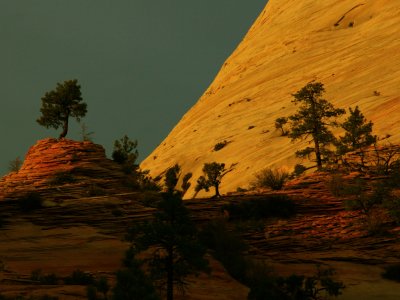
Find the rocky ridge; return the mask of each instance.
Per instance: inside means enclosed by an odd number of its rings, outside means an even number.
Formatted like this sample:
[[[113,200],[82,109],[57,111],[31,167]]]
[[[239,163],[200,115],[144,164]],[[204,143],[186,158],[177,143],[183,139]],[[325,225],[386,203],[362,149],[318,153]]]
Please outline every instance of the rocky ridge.
[[[30,148],[19,171],[11,173],[0,179],[0,199],[12,199],[20,197],[30,192],[39,192],[44,198],[55,199],[63,199],[61,198],[76,199],[95,194],[116,194],[131,191],[126,183],[127,177],[123,172],[118,164],[107,158],[103,147],[88,141],[82,142],[65,139],[58,140],[58,139],[49,138],[39,141]]]
[[[214,161],[237,165],[233,171],[226,175],[221,186],[221,192],[235,191],[238,187],[246,188],[256,172],[265,167],[281,167],[290,169],[297,163],[310,164],[296,158],[294,152],[308,145],[306,141],[293,143],[286,137],[282,137],[273,125],[276,118],[293,114],[297,108],[291,103],[292,95],[311,80],[324,82],[326,90],[325,98],[336,106],[344,109],[358,105],[368,120],[373,120],[375,133],[387,142],[400,143],[400,134],[398,130],[400,101],[400,32],[397,27],[400,22],[400,2],[387,0],[356,2],[350,0],[304,1],[289,0],[285,1],[270,0],[243,40],[234,52],[226,61],[214,81],[200,99],[184,116],[163,142],[142,162],[141,167],[150,170],[153,176],[157,176],[176,163],[182,164],[182,173],[193,172],[192,185],[185,198],[193,197],[195,181],[200,175],[204,163]],[[225,147],[218,151],[214,150],[215,145],[226,141]]]

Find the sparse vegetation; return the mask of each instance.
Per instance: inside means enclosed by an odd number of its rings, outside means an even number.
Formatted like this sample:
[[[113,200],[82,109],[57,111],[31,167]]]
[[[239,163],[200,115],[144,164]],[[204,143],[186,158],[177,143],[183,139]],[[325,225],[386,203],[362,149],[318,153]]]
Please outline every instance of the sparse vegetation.
[[[88,131],[88,129],[87,125],[83,122],[79,125],[81,125],[81,130],[80,135],[81,133],[81,139],[82,141],[86,141],[93,142],[93,138],[91,137],[95,134],[94,133],[93,131]]]
[[[215,187],[215,193],[214,197],[220,197],[219,187],[221,183],[222,179],[228,172],[232,171],[233,168],[225,169],[225,164],[223,163],[211,162],[213,163],[205,163],[202,170],[204,175],[198,178],[197,183],[195,190],[198,192],[203,189],[208,192],[210,187]]]
[[[137,148],[138,143],[137,140],[132,140],[125,134],[121,139],[114,142],[114,149],[112,155],[113,160],[123,166],[123,171],[127,174],[131,174],[138,169],[138,165],[136,164],[136,160],[139,154]]]
[[[266,168],[262,170],[255,174],[255,179],[252,183],[251,185],[256,188],[270,188],[273,190],[281,190],[283,187],[285,183],[289,178],[289,174],[287,171],[280,169],[276,169]]]
[[[76,269],[78,270],[74,270],[71,275],[64,278],[64,283],[68,285],[93,285],[95,282],[94,276],[89,273],[83,272],[82,270]]]
[[[60,138],[64,138],[68,132],[69,117],[73,117],[80,121],[80,119],[86,115],[87,109],[87,104],[82,101],[80,88],[81,88],[76,79],[64,81],[63,83],[57,83],[56,89],[46,93],[41,99],[42,101],[42,106],[40,110],[42,114],[40,118],[36,121],[41,125],[47,128],[51,127],[57,129],[62,126],[63,130],[59,137]]]
[[[126,256],[124,262],[125,268],[117,271],[116,276],[116,284],[112,290],[113,294],[113,300],[160,300],[160,299],[152,282],[146,275],[142,269],[142,262],[136,259],[134,250],[132,248],[127,251]]]
[[[46,285],[54,285],[58,284],[59,280],[59,278],[54,273],[44,274],[41,269],[37,269],[33,271],[32,271],[30,279],[33,281],[36,281],[41,284]]]
[[[300,106],[296,114],[289,116],[290,124],[290,130],[288,136],[294,141],[298,139],[304,139],[311,138],[310,143],[312,142],[315,145],[296,152],[297,157],[309,157],[311,153],[315,154],[316,161],[318,169],[322,169],[323,163],[327,160],[330,153],[329,147],[335,140],[334,136],[329,128],[338,126],[335,118],[345,113],[344,109],[337,109],[329,102],[321,97],[325,90],[323,84],[319,82],[310,82],[292,96],[294,97],[293,103]]]
[[[292,174],[294,177],[298,177],[304,173],[307,169],[308,168],[301,164],[296,164],[294,168],[294,170]]]
[[[197,239],[197,231],[189,216],[189,212],[183,204],[180,192],[174,190],[177,181],[179,169],[172,166],[166,179],[167,192],[162,194],[162,200],[158,203],[156,212],[153,220],[131,228],[128,237],[132,244],[131,251],[134,258],[136,254],[149,249],[153,249],[152,254],[143,260],[149,269],[151,280],[158,286],[166,290],[166,296],[167,300],[172,300],[173,296],[174,286],[177,285],[183,291],[185,284],[185,277],[191,273],[195,273],[200,270],[207,270],[207,262],[203,257],[205,253],[205,249],[201,246]]]
[[[324,269],[317,267],[316,274],[308,277],[301,275],[292,275],[288,277],[284,277],[276,276],[271,268],[261,261],[257,261],[246,258],[243,254],[247,247],[243,240],[233,232],[229,230],[223,221],[208,223],[201,232],[202,240],[212,251],[213,256],[221,262],[232,277],[249,287],[250,291],[247,299],[256,300],[263,300],[268,299],[275,300],[288,299],[305,300],[326,299],[340,295],[344,287],[343,283],[334,279],[334,269]]]
[[[18,172],[20,169],[23,163],[23,161],[18,157],[14,158],[16,159],[10,161],[9,164],[8,170],[11,172]]]
[[[229,142],[225,140],[221,142],[218,142],[214,147],[214,151],[218,151],[224,148],[228,143]]]
[[[340,125],[345,131],[344,136],[340,136],[337,142],[337,151],[340,156],[348,152],[358,150],[361,161],[361,166],[364,166],[364,154],[363,149],[367,147],[376,143],[377,137],[371,134],[372,130],[373,122],[368,122],[357,106],[355,109],[349,108],[349,115],[347,119]]]

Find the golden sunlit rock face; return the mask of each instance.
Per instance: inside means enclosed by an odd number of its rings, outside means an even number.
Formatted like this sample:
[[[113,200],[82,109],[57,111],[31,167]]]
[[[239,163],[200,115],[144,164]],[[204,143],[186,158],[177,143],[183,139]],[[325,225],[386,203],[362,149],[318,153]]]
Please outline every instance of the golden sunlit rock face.
[[[256,172],[268,166],[291,168],[302,161],[295,157],[294,152],[306,146],[306,142],[292,143],[289,138],[280,136],[280,132],[275,129],[274,122],[276,118],[293,114],[297,109],[291,102],[293,94],[310,81],[315,80],[324,83],[326,90],[325,98],[340,108],[359,106],[366,118],[373,121],[375,134],[381,137],[388,137],[383,142],[400,143],[400,1],[387,0],[367,1],[336,0],[316,1],[312,0],[292,1],[270,0],[266,7],[235,51],[226,61],[212,84],[198,101],[184,116],[168,136],[140,166],[145,169],[149,169],[155,177],[177,162],[182,166],[182,173],[193,172],[192,186],[184,198],[193,197],[196,179],[200,176],[203,163],[215,161],[229,165],[237,163],[234,170],[225,176],[221,185],[222,193],[234,191],[239,187],[246,188]],[[228,142],[222,149],[214,152],[214,145],[224,141]]]

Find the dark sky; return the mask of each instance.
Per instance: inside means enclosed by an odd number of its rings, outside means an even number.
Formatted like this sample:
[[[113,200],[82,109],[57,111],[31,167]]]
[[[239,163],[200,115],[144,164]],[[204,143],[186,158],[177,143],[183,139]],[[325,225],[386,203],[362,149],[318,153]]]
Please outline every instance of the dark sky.
[[[13,0],[0,2],[1,67],[0,72],[0,132],[1,136],[0,161],[0,175],[7,172],[9,161],[19,156],[23,158],[30,146],[40,139],[52,136],[57,138],[58,132],[40,127],[35,121],[40,115],[41,98],[45,92],[54,89],[57,82],[77,78],[82,87],[82,95],[88,106],[88,115],[82,120],[93,133],[94,142],[102,144],[110,155],[114,140],[126,134],[130,137],[139,141],[140,160],[144,159],[166,136],[187,110],[195,103],[211,82],[225,60],[233,51],[266,4],[267,0],[106,0]],[[80,139],[80,126],[73,120],[68,138]]]

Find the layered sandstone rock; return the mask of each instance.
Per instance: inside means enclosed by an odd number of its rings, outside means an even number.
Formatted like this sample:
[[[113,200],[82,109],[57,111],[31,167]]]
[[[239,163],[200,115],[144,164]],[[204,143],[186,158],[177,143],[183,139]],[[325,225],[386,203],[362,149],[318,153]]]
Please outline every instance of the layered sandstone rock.
[[[357,2],[349,0],[338,1],[290,0],[286,1],[270,0],[242,42],[224,64],[214,81],[197,103],[189,110],[168,136],[140,166],[145,169],[150,169],[152,175],[157,176],[176,163],[182,164],[183,173],[193,172],[192,186],[185,197],[190,198],[194,193],[195,179],[199,178],[204,163],[215,161],[230,164],[237,163],[235,170],[227,174],[221,185],[221,192],[235,191],[238,187],[246,188],[256,172],[267,166],[292,168],[295,163],[303,163],[293,155],[296,150],[308,146],[307,142],[292,143],[287,137],[282,137],[273,125],[276,118],[293,114],[297,109],[291,102],[292,94],[312,80],[320,81],[325,84],[326,92],[325,98],[338,107],[345,108],[358,105],[367,118],[373,121],[376,135],[390,137],[385,141],[395,143],[400,142],[400,53],[400,1],[385,0]],[[214,151],[214,145],[224,141],[229,142],[220,151]]]
[[[131,190],[126,185],[126,176],[122,171],[119,165],[106,157],[104,148],[100,145],[95,144],[91,142],[82,142],[65,139],[58,140],[49,138],[39,141],[29,149],[21,169],[17,172],[13,172],[3,177],[0,181],[0,199],[9,198],[16,198],[33,191],[38,192],[47,198],[57,199],[64,198],[78,198],[92,194],[97,194],[120,193]]]

